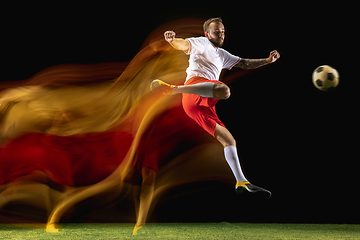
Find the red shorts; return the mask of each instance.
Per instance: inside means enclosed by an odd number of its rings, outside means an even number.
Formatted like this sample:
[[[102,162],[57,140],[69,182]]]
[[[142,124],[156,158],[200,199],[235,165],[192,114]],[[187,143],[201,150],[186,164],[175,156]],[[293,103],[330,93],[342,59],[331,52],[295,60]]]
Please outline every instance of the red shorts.
[[[218,124],[224,127],[226,126],[221,122],[216,113],[215,106],[219,99],[216,99],[204,97],[198,95],[183,93],[182,104],[183,108],[187,115],[191,118],[205,130],[209,133],[214,136],[216,124]],[[185,85],[191,85],[204,82],[212,82],[218,84],[222,82],[214,80],[209,80],[205,78],[201,77],[193,77],[186,82]]]

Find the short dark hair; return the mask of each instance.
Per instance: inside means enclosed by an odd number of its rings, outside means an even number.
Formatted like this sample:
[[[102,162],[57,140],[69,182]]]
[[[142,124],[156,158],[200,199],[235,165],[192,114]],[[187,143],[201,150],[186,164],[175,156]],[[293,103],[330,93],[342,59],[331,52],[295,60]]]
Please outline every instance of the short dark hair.
[[[222,21],[221,17],[216,17],[218,18],[211,18],[204,22],[206,23],[203,24],[203,28],[204,32],[208,32],[209,30],[209,25],[213,22],[222,23]]]

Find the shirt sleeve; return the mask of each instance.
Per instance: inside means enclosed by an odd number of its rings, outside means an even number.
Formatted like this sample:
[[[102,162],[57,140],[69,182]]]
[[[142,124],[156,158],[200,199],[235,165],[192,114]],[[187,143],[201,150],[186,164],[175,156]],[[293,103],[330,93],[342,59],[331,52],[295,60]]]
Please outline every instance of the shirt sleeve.
[[[237,56],[231,54],[225,50],[221,49],[223,50],[223,69],[227,69],[231,70],[236,64],[240,62],[241,58]]]
[[[202,38],[200,37],[196,38],[186,38],[185,40],[189,43],[189,47],[188,51],[184,51],[186,55],[195,54],[202,54],[204,52],[205,48],[206,47],[204,42]]]

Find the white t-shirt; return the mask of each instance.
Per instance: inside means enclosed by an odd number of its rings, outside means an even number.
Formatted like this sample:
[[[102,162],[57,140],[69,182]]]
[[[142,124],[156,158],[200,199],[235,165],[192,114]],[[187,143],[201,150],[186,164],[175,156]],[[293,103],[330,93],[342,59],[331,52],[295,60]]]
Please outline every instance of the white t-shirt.
[[[189,44],[189,48],[187,52],[184,52],[188,55],[190,55],[189,62],[189,66],[186,71],[187,75],[186,81],[195,76],[203,77],[210,80],[218,80],[222,69],[230,69],[241,60],[241,58],[233,55],[228,52],[224,49],[215,47],[206,37],[198,37],[196,38],[188,38],[186,39]]]

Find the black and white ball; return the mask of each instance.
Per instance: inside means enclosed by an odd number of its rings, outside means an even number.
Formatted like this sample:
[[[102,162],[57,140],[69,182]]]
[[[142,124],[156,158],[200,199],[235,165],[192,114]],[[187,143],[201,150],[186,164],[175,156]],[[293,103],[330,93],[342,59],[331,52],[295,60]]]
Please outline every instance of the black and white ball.
[[[317,67],[314,71],[312,76],[313,80],[313,83],[315,87],[322,91],[328,91],[334,89],[338,86],[339,82],[339,75],[336,69],[335,69],[330,66],[326,65],[324,65]]]

